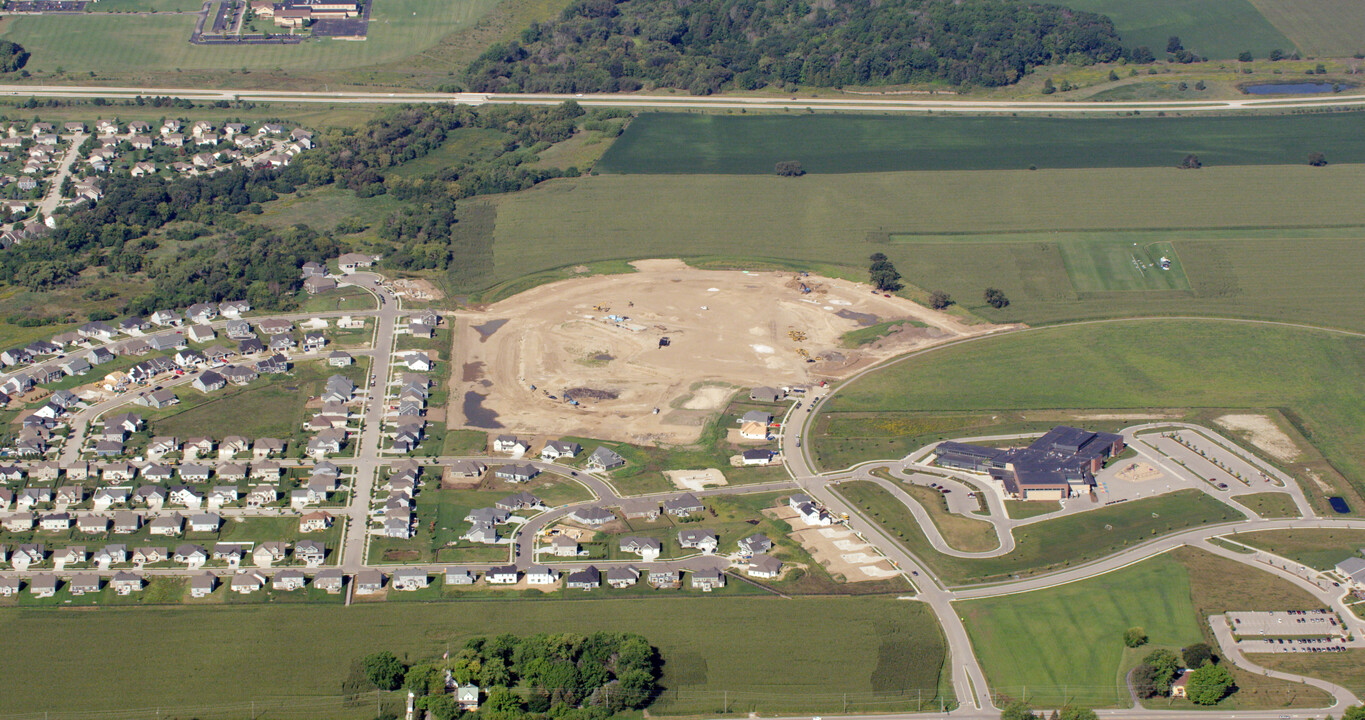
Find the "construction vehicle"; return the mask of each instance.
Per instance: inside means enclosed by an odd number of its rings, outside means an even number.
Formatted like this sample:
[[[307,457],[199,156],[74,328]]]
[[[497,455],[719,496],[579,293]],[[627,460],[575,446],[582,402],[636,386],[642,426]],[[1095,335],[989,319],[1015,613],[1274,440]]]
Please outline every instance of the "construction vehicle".
[[[808,352],[805,348],[797,348],[796,353],[801,357],[808,362],[813,362],[813,360],[810,356]]]
[[[807,335],[802,331],[792,329],[787,332],[789,338],[796,342],[802,342],[807,339]]]
[[[800,292],[804,294],[808,294],[812,292],[811,288],[804,283],[799,283]]]

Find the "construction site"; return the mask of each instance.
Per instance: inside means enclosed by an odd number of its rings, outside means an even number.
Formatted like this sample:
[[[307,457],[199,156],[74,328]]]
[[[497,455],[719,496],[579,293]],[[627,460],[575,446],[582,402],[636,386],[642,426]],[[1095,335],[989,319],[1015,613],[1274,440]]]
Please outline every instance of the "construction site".
[[[905,299],[871,292],[869,285],[788,272],[702,271],[672,259],[634,262],[636,272],[567,280],[541,286],[457,319],[449,425],[547,436],[572,435],[649,444],[684,444],[696,441],[705,421],[724,407],[733,390],[754,386],[803,386],[840,378],[909,349],[991,331],[996,326],[968,325]],[[921,323],[910,332],[895,333],[895,342],[879,342],[851,351],[840,346],[844,333],[878,323],[901,319]]]

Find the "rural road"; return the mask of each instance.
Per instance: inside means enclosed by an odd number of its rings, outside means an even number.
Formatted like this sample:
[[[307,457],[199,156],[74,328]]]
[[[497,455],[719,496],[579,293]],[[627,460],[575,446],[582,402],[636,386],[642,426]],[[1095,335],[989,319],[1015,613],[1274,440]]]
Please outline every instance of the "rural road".
[[[353,104],[453,103],[467,105],[506,104],[554,105],[573,100],[586,107],[617,107],[647,110],[744,109],[894,112],[1071,114],[1158,111],[1187,113],[1353,107],[1365,105],[1365,94],[1335,94],[1327,96],[1264,99],[1251,97],[1218,100],[1089,102],[1085,101],[1017,101],[970,99],[919,99],[857,98],[717,96],[702,97],[631,94],[532,94],[324,91],[295,91],[244,89],[209,90],[180,88],[0,84],[0,96],[129,99],[139,96],[163,96],[208,102],[223,100],[233,101]]]

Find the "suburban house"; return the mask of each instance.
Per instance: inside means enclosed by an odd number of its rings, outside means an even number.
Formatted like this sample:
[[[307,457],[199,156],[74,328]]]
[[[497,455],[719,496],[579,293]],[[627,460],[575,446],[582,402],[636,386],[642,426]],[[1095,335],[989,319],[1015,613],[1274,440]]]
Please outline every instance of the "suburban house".
[[[641,575],[639,571],[633,567],[626,566],[609,568],[606,573],[606,582],[611,587],[619,589],[625,588],[636,584],[639,580]]]
[[[373,257],[357,253],[348,253],[341,255],[338,259],[338,267],[343,273],[350,274],[356,272],[357,270],[371,267],[374,263],[375,259]]]
[[[511,511],[515,511],[523,509],[542,509],[545,507],[542,501],[537,497],[527,492],[520,492],[497,501],[495,504],[495,508]]]
[[[778,577],[781,573],[782,565],[781,561],[776,558],[769,555],[760,554],[752,557],[748,566],[748,574],[754,577],[769,579]]]
[[[673,517],[686,518],[693,514],[702,513],[705,509],[704,505],[691,493],[686,493],[678,497],[665,500],[663,504],[664,511]]]
[[[539,469],[532,465],[526,464],[510,464],[501,466],[494,471],[494,475],[500,479],[515,483],[522,483],[530,480],[540,473]]]
[[[500,453],[519,454],[523,454],[531,449],[529,443],[523,441],[512,435],[499,435],[494,441],[493,446],[493,450]]]
[[[752,449],[746,450],[742,453],[742,464],[746,466],[758,466],[767,465],[772,462],[774,455],[773,451],[766,449]]]
[[[459,568],[447,568],[444,574],[444,584],[449,585],[472,585],[476,581],[476,577],[474,573],[467,569]]]
[[[660,505],[658,500],[644,499],[623,499],[620,504],[622,515],[628,520],[634,519],[657,520],[661,513]]]
[[[355,595],[371,595],[379,593],[383,587],[383,582],[384,578],[382,572],[375,570],[362,570],[356,574],[354,579],[355,585]]]
[[[680,587],[681,579],[680,571],[667,568],[658,568],[650,570],[648,578],[649,585],[657,589],[675,589]]]
[[[531,566],[526,573],[526,580],[528,585],[550,585],[555,584],[558,580],[558,576],[557,572],[550,568],[545,566]]]
[[[210,573],[206,572],[191,578],[190,584],[190,594],[192,598],[202,598],[211,594],[216,588],[218,584],[217,577]]]
[[[250,594],[262,589],[265,585],[267,581],[266,577],[261,573],[253,571],[245,571],[233,575],[230,582],[230,589],[234,592],[241,594]]]
[[[754,555],[767,552],[774,546],[772,542],[765,534],[755,534],[738,541],[739,551],[745,555]]]
[[[616,515],[608,510],[595,506],[588,506],[573,510],[568,516],[568,518],[583,525],[590,527],[599,527],[616,519]]]
[[[716,552],[719,546],[719,539],[716,533],[710,530],[685,529],[678,532],[678,541],[683,548],[700,550],[706,554],[712,554]]]
[[[545,461],[554,461],[566,457],[572,458],[582,451],[581,445],[572,442],[560,440],[551,440],[546,443],[540,454],[541,459]]]
[[[318,572],[314,577],[313,582],[313,586],[331,594],[341,593],[344,583],[344,575],[340,569],[329,569]]]
[[[320,531],[324,530],[331,526],[333,520],[333,516],[327,512],[317,511],[304,514],[300,517],[299,526],[299,532],[306,533]]]
[[[695,571],[691,573],[691,587],[695,589],[699,589],[708,592],[725,586],[725,575],[718,569],[713,568],[711,569],[704,569]]]
[[[771,403],[780,401],[785,397],[785,393],[778,389],[766,386],[761,386],[751,389],[749,395],[749,399],[754,401]]]
[[[519,578],[519,572],[515,566],[497,566],[489,569],[486,573],[485,578],[489,584],[515,584]]]
[[[587,555],[586,551],[580,549],[579,543],[574,539],[566,535],[557,535],[552,540],[550,544],[550,549],[552,554],[559,557],[575,557],[581,555]]]
[[[662,542],[655,538],[630,536],[620,538],[619,551],[638,554],[644,562],[651,562],[658,559],[662,550]]]
[[[298,570],[282,570],[276,574],[272,580],[272,589],[279,591],[290,591],[302,589],[305,585],[305,576],[303,572]]]
[[[143,586],[143,579],[139,576],[135,574],[127,572],[117,572],[110,581],[110,586],[117,595],[124,596],[128,595],[134,592],[142,590]]]
[[[574,589],[590,590],[601,586],[601,572],[594,566],[591,565],[586,568],[566,575],[566,589]]]
[[[589,457],[587,463],[588,470],[608,471],[625,465],[625,459],[615,452],[603,446],[598,446]]]
[[[414,568],[404,568],[395,571],[391,577],[391,587],[398,591],[413,591],[426,588],[429,584],[429,574],[427,570]]]

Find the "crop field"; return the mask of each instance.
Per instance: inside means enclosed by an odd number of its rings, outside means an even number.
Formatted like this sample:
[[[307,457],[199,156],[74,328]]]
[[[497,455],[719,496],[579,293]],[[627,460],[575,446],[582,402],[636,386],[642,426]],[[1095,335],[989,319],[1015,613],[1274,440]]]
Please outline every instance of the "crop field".
[[[962,603],[958,606],[992,687],[1005,694],[1046,706],[1068,701],[1091,706],[1128,706],[1122,675],[1155,647],[1175,650],[1195,642],[1208,641],[1203,630],[1206,614],[1233,609],[1306,609],[1320,606],[1302,590],[1256,569],[1192,549],[1181,549],[1097,578],[1039,591]],[[1297,685],[1254,676],[1233,668],[1239,691],[1218,706],[1223,709],[1310,707],[1325,704],[1326,695]],[[1123,648],[1122,633],[1134,625],[1146,629],[1150,644],[1135,651]],[[1165,707],[1163,700],[1152,706]]]
[[[1308,56],[1346,57],[1362,50],[1365,33],[1365,6],[1351,0],[1250,0],[1253,6]]]
[[[1242,0],[1066,0],[1062,4],[1077,9],[1105,14],[1113,20],[1125,46],[1147,46],[1160,58],[1164,57],[1168,37],[1179,36],[1185,48],[1214,60],[1234,59],[1241,51],[1250,51],[1258,57],[1265,57],[1270,50],[1280,49],[1287,53],[1294,49],[1294,43],[1282,32],[1283,28],[1274,17],[1260,13],[1261,3]],[[1290,0],[1284,4],[1304,5]]]
[[[78,718],[137,708],[167,716],[213,718],[245,716],[254,699],[256,716],[374,718],[376,697],[373,692],[345,701],[342,687],[360,656],[385,648],[411,660],[438,656],[471,636],[503,633],[588,632],[605,629],[643,633],[659,648],[664,661],[663,693],[652,709],[665,714],[719,713],[727,699],[730,712],[833,712],[842,708],[842,691],[848,691],[849,710],[914,710],[918,701],[937,705],[945,648],[937,622],[923,605],[890,599],[656,598],[645,600],[510,600],[431,604],[288,605],[103,609],[99,613],[16,609],[0,609],[0,626],[12,641],[0,664],[5,672],[64,677],[61,694],[55,697],[45,683],[21,683],[6,692],[5,712]],[[401,711],[400,697],[383,697],[385,709]],[[735,637],[763,637],[763,642],[736,642]],[[98,669],[118,666],[118,674]],[[812,642],[823,652],[808,652]]]
[[[1331,468],[1289,467],[1300,477],[1310,470],[1323,476],[1338,471],[1359,487],[1365,487],[1365,460],[1358,451],[1365,441],[1365,385],[1359,380],[1365,363],[1365,338],[1304,329],[1214,321],[1130,321],[1034,330],[951,347],[901,362],[865,376],[841,390],[825,408],[832,413],[903,412],[907,410],[965,412],[1103,408],[1109,411],[1160,408],[1284,408],[1298,431],[1322,453]],[[1359,501],[1347,495],[1353,509]]]
[[[888,532],[950,585],[1003,580],[1057,569],[1064,565],[1083,563],[1097,559],[1158,536],[1203,524],[1229,521],[1242,517],[1225,505],[1197,491],[1183,491],[1049,520],[1015,529],[1016,549],[1007,555],[991,558],[958,558],[940,554],[932,548],[907,508],[879,486],[872,483],[856,481],[838,484],[837,490],[856,508]]]
[[[728,258],[732,268],[780,257],[784,266],[844,265],[850,275],[862,276],[870,253],[885,252],[912,287],[908,293],[941,289],[950,293],[964,309],[993,321],[1042,323],[1098,317],[1173,314],[1222,315],[1303,322],[1365,330],[1365,242],[1353,189],[1365,183],[1365,165],[1209,167],[1196,171],[1156,168],[1125,169],[1120,190],[1112,170],[868,173],[799,177],[704,175],[605,176],[553,181],[529,191],[497,197],[492,243],[494,270],[485,286],[572,265],[641,257]],[[1178,286],[1181,269],[1190,289],[1152,289],[1132,276],[1087,274],[1074,264],[1080,288],[1073,284],[1066,258],[1138,246],[1156,252],[1169,242],[1179,266],[1160,275]],[[988,285],[1004,290],[1011,304],[998,311],[985,305],[981,294]],[[1063,251],[1072,243],[1101,243],[1097,251]]]
[[[1015,170],[1037,168],[1173,167],[1192,152],[1207,166],[1285,165],[1305,162],[1308,152],[1322,151],[1334,162],[1365,163],[1365,139],[1357,132],[1359,121],[1354,113],[1301,115],[1090,118],[894,116],[879,115],[768,115],[756,116],[650,113],[637,117],[606,153],[596,168],[603,173],[640,174],[773,174],[776,161],[797,160],[809,174],[947,170]],[[1240,4],[1250,8],[1244,0],[1213,0],[1204,4]],[[1160,47],[1164,49],[1168,33],[1163,33]],[[806,180],[786,179],[792,185]]]
[[[69,73],[120,71],[144,69],[161,71],[251,69],[255,70],[320,71],[380,64],[406,58],[438,43],[446,35],[473,24],[495,4],[493,0],[462,0],[435,4],[418,0],[387,0],[375,4],[365,42],[327,40],[307,41],[298,45],[195,46],[188,42],[197,18],[192,14],[144,16],[104,12],[79,15],[28,16],[11,19],[1,38],[19,43],[32,53],[27,69],[48,72],[61,68]]]

